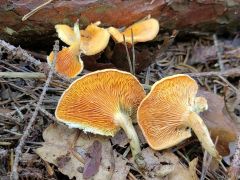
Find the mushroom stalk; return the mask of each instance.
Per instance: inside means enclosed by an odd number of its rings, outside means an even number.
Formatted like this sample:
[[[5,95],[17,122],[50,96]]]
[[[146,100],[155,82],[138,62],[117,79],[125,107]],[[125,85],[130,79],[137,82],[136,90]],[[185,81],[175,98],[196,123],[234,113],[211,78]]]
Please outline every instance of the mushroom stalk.
[[[221,157],[216,149],[214,144],[211,138],[207,128],[203,121],[197,113],[193,112],[191,112],[187,121],[185,121],[185,125],[186,125],[189,127],[191,127],[201,143],[204,148],[208,153],[219,161],[221,161],[222,157]]]
[[[140,150],[140,145],[138,136],[134,128],[130,117],[127,115],[123,113],[119,113],[114,117],[115,121],[116,122],[117,122],[125,132],[127,136],[130,141],[130,145],[132,153],[132,154],[135,160],[136,155],[140,153],[141,149]]]

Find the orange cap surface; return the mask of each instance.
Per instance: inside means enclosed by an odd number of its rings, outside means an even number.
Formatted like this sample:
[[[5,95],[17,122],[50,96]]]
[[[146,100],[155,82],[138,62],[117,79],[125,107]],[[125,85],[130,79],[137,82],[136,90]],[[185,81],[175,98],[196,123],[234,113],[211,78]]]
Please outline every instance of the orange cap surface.
[[[83,54],[90,56],[99,53],[105,49],[109,41],[110,36],[109,31],[103,28],[97,26],[101,24],[98,20],[98,22],[88,25],[86,29],[80,31],[81,38],[80,39],[80,43],[81,49]],[[58,37],[64,42],[69,45],[73,43],[77,40],[76,33],[74,33],[74,29],[66,25],[59,24],[55,26],[55,27],[58,34]]]
[[[109,33],[110,33],[115,40],[120,43],[124,41],[123,36],[124,34],[125,38],[125,41],[130,44],[132,44],[132,31],[133,33],[133,42],[135,43],[140,42],[144,42],[152,40],[156,37],[159,31],[159,23],[156,19],[152,18],[149,19],[140,21],[128,27],[125,31],[121,32],[117,29],[113,27],[108,28]]]
[[[152,148],[156,150],[166,149],[179,143],[187,138],[191,136],[190,130],[185,128],[184,123],[188,118],[190,111],[192,111],[192,107],[194,106],[194,102],[198,87],[197,83],[193,79],[186,75],[175,75],[163,79],[155,83],[152,88],[150,92],[144,99],[139,106],[137,115],[138,117],[138,123],[147,141]]]
[[[69,78],[73,78],[77,76],[83,69],[83,63],[78,54],[79,53],[75,53],[73,49],[70,47],[68,48],[64,48],[60,51],[58,52],[56,61],[55,68],[57,72],[64,75]],[[49,65],[51,65],[54,57],[54,55],[52,51],[49,56],[47,58]]]
[[[92,55],[99,53],[105,49],[109,41],[110,35],[108,31],[105,29],[97,26],[101,23],[100,22],[96,22],[96,23],[88,25],[86,29],[85,30],[81,30],[81,48],[84,54],[89,56]]]
[[[129,73],[122,71],[111,69],[97,71],[88,74],[84,76],[73,82],[67,90],[63,94],[59,101],[55,114],[58,120],[67,124],[72,127],[80,128],[87,132],[91,132],[97,134],[105,135],[109,135],[113,136],[120,128],[118,122],[115,122],[114,117],[119,113],[123,113],[134,118],[135,118],[137,108],[141,101],[145,97],[145,93],[143,88],[139,82],[134,76]]]

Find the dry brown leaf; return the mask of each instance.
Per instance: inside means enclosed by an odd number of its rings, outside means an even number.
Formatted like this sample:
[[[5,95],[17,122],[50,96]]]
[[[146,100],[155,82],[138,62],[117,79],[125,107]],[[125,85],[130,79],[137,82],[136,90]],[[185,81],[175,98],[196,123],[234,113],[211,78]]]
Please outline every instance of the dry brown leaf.
[[[84,167],[83,173],[83,177],[86,179],[87,179],[93,176],[98,172],[100,165],[101,161],[102,147],[101,143],[98,141],[94,141],[92,145],[89,148],[87,152],[87,156]]]
[[[198,178],[196,174],[196,170],[195,170],[197,162],[197,158],[196,160],[194,159],[189,165],[190,167],[188,168],[184,167],[179,160],[177,156],[172,153],[171,153],[168,152],[163,154],[163,158],[168,159],[174,166],[174,170],[167,176],[168,178],[168,180],[198,180]]]
[[[117,145],[121,147],[126,147],[126,146],[129,142],[129,140],[126,135],[126,134],[122,128],[115,136],[111,138],[111,141],[113,145]],[[139,126],[137,125],[134,126],[134,127],[141,143],[141,144],[145,144],[147,143],[145,139]]]
[[[202,96],[206,98],[208,102],[208,110],[203,112],[201,115],[203,118],[211,134],[213,141],[218,137],[217,149],[222,156],[225,156],[229,154],[229,143],[235,141],[237,136],[238,131],[235,126],[234,122],[231,119],[226,111],[224,111],[225,106],[224,103],[224,99],[220,96],[213,93],[201,90],[200,92],[199,90],[199,96]]]
[[[129,172],[130,168],[127,164],[128,160],[123,158],[122,155],[121,155],[114,151],[115,168],[112,178],[112,180],[126,180],[127,178],[127,176]]]
[[[189,61],[190,64],[201,63],[205,63],[210,59],[208,58],[212,58],[216,57],[217,53],[216,48],[215,46],[198,46],[193,48],[192,57]]]
[[[153,169],[157,167],[156,166],[160,165],[159,157],[157,156],[160,156],[160,153],[156,151],[155,151],[149,147],[148,147],[142,150],[142,158],[143,156],[145,163],[146,161],[146,168],[149,172],[153,172]]]
[[[113,145],[117,145],[121,147],[124,147],[129,143],[129,139],[128,139],[126,134],[122,128],[115,136],[111,138],[111,141]]]
[[[159,152],[155,151],[150,148],[147,148],[142,151],[142,155],[144,158],[146,162],[147,166],[147,170],[146,174],[149,178],[147,179],[152,180],[156,180],[160,179],[169,180],[198,180],[196,173],[197,158],[190,162],[189,164],[189,168],[184,167],[181,163],[178,157],[174,154],[170,152],[165,152],[161,155]]]
[[[45,141],[41,148],[36,149],[36,153],[44,160],[57,166],[60,172],[66,175],[71,179],[74,177],[78,180],[83,180],[83,174],[82,174],[84,163],[80,162],[79,157],[86,158],[86,153],[88,149],[93,143],[95,141],[99,141],[102,145],[102,151],[101,155],[102,157],[101,162],[98,173],[92,178],[94,180],[111,179],[113,169],[112,160],[112,150],[110,142],[105,138],[100,136],[94,135],[86,135],[85,133],[81,133],[77,140],[76,140],[74,148],[71,147],[77,134],[78,129],[70,129],[66,126],[62,125],[51,124],[43,133],[43,138]]]

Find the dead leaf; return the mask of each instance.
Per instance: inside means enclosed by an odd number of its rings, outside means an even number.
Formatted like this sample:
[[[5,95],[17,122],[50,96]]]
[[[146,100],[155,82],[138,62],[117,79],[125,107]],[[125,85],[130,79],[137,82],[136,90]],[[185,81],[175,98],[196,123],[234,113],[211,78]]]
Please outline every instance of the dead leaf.
[[[167,177],[168,177],[168,180],[198,180],[198,178],[195,171],[196,166],[197,162],[197,160],[192,160],[194,161],[189,164],[190,167],[188,168],[184,167],[181,163],[177,156],[175,154],[169,152],[165,153],[164,153],[162,158],[167,159],[172,164],[173,164],[174,169],[173,170]]]
[[[111,179],[113,169],[112,160],[112,148],[110,143],[107,138],[100,136],[90,134],[86,134],[81,132],[80,136],[76,140],[74,147],[72,147],[73,142],[76,137],[78,129],[70,129],[66,126],[62,125],[51,124],[43,133],[43,138],[45,141],[41,148],[36,149],[36,153],[44,160],[57,166],[60,172],[66,175],[71,179],[74,177],[78,180],[83,180],[83,173],[78,169],[82,169],[84,165],[78,158],[81,157],[85,159],[87,151],[92,144],[96,141],[101,142],[102,146],[102,151],[101,155],[102,159],[100,165],[99,170],[96,175],[91,178],[94,180]]]
[[[218,137],[217,149],[222,156],[225,156],[229,154],[229,143],[232,142],[236,141],[238,131],[235,126],[234,122],[231,119],[226,111],[224,111],[225,107],[224,103],[224,99],[220,96],[210,92],[206,91],[200,90],[198,95],[206,98],[208,102],[208,110],[201,113],[201,115],[205,122],[211,134],[213,141]]]
[[[229,145],[230,152],[228,156],[223,157],[223,158],[226,164],[227,163],[230,167],[231,161],[231,159],[235,152],[237,147],[235,142],[230,142]]]
[[[98,141],[94,141],[92,145],[92,146],[89,147],[87,154],[86,162],[84,168],[83,173],[83,177],[87,179],[93,176],[98,172],[101,161],[102,147],[101,143]]]
[[[142,150],[142,155],[146,163],[146,173],[148,177],[152,180],[153,180],[166,177],[167,176],[174,170],[176,162],[178,161],[178,158],[174,160],[175,159],[170,158],[166,155],[162,155],[157,151],[155,151],[149,147]]]
[[[126,134],[122,128],[115,136],[111,138],[111,141],[113,145],[117,145],[121,147],[125,147],[129,142],[129,140],[126,135]]]
[[[165,152],[161,154],[157,151],[155,151],[148,147],[142,151],[142,155],[144,158],[147,165],[147,171],[146,173],[150,180],[164,179],[169,180],[197,180],[198,178],[196,174],[196,172],[197,158],[190,162],[189,164],[189,168],[184,167],[181,163],[178,157],[174,154],[170,152]]]
[[[198,47],[194,47],[193,50],[191,59],[189,61],[190,64],[201,63],[205,63],[210,59],[208,58],[212,58],[216,57],[217,53],[216,52],[216,47],[214,46],[196,46]]]
[[[115,167],[114,174],[113,172],[112,180],[126,180],[127,178],[127,176],[129,172],[130,168],[127,164],[128,160],[123,158],[122,155],[118,154],[115,150],[113,153],[114,153]]]

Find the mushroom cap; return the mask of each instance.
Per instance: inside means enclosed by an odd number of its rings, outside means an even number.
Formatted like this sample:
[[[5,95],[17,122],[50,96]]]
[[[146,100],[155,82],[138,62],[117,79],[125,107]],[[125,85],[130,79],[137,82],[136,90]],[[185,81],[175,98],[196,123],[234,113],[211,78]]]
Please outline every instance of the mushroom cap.
[[[133,32],[133,42],[135,43],[140,42],[144,42],[152,40],[156,37],[159,31],[159,23],[156,19],[152,18],[149,19],[140,21],[130,26],[122,32],[121,32],[117,29],[113,27],[108,28],[109,33],[110,33],[115,40],[119,43],[124,42],[123,35],[125,36],[125,41],[130,44],[132,44],[132,37],[131,32]]]
[[[85,30],[81,30],[81,48],[84,54],[90,56],[90,55],[94,55],[99,53],[105,49],[109,41],[110,35],[108,31],[105,29],[97,26],[101,23],[97,22],[96,23],[88,25],[86,29]]]
[[[138,106],[142,100],[145,96],[145,92],[143,88],[139,82],[134,76],[127,72],[111,69],[102,70],[93,72],[83,76],[72,83],[69,87],[63,94],[60,99],[55,112],[55,115],[58,120],[67,124],[71,127],[80,128],[87,132],[91,132],[97,134],[105,135],[109,135],[113,136],[120,128],[119,124],[113,119],[120,113],[122,113],[132,117],[132,118],[136,118],[136,111]]]
[[[58,52],[56,61],[55,68],[57,72],[64,75],[69,78],[73,78],[80,74],[84,67],[83,62],[76,51],[76,47],[71,46],[67,48],[65,47],[60,51]],[[52,51],[49,56],[47,58],[48,64],[51,65],[54,57],[54,53]],[[77,47],[77,44],[76,45]]]
[[[55,28],[58,34],[58,36],[62,41],[68,45],[70,45],[75,42],[76,38],[76,36],[74,32],[73,28],[70,27],[70,26],[62,24],[59,24],[55,25]]]
[[[81,49],[83,52],[83,54],[90,56],[90,55],[94,55],[99,53],[105,49],[109,41],[110,36],[109,31],[103,28],[97,26],[101,24],[98,20],[98,22],[88,25],[85,30],[81,30],[80,33],[81,36],[80,41]],[[69,45],[73,43],[77,40],[76,33],[74,33],[74,29],[66,25],[65,25],[60,24],[55,26],[59,38],[65,43]]]
[[[150,92],[144,99],[141,103],[138,109],[137,115],[138,123],[147,141],[152,148],[156,150],[160,150],[168,148],[173,146],[190,137],[191,135],[190,129],[189,129],[184,125],[184,121],[188,120],[188,117],[194,106],[195,98],[198,88],[197,82],[190,77],[186,75],[175,75],[165,78],[164,78],[157,82],[153,85]]]

